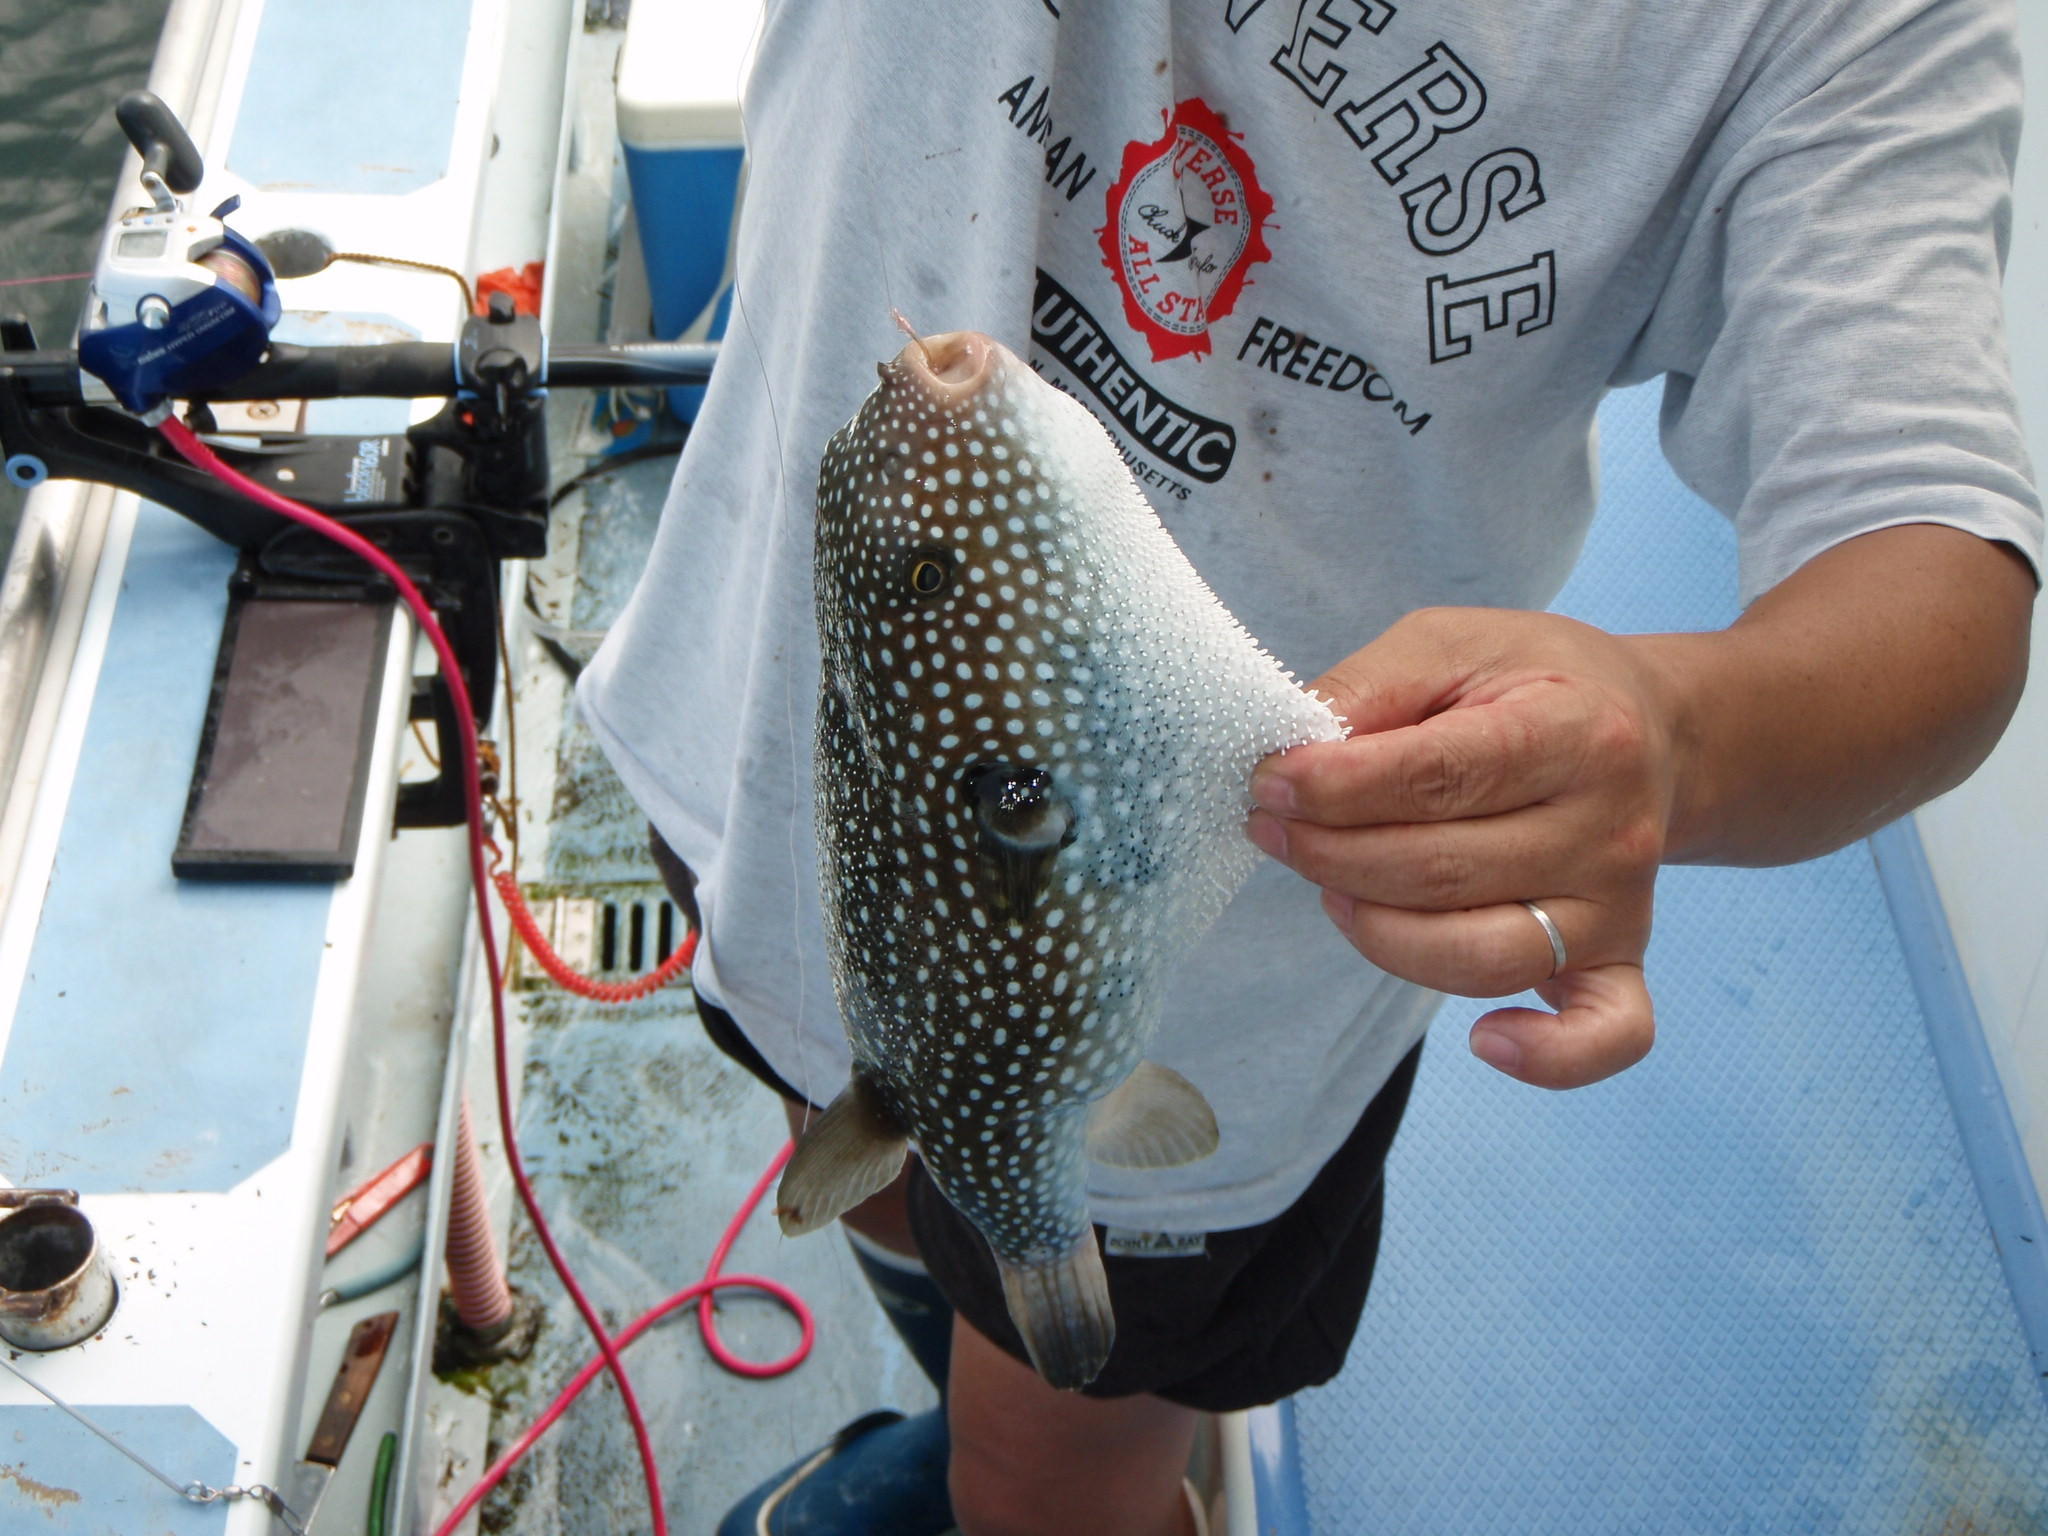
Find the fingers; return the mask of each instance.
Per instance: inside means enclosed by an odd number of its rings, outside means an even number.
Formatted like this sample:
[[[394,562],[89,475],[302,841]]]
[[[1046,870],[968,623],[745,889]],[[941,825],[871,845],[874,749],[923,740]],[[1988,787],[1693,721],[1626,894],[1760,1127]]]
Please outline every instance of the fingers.
[[[1323,909],[1357,950],[1380,969],[1436,991],[1467,997],[1503,997],[1545,984],[1553,978],[1556,957],[1545,929],[1519,900],[1469,911],[1429,913],[1349,900],[1339,894],[1324,892]],[[1541,905],[1559,929],[1570,967],[1584,968],[1634,960],[1643,950],[1634,925],[1586,900],[1546,897]]]
[[[1558,1011],[1554,1014],[1527,1008],[1498,1009],[1483,1016],[1473,1024],[1469,1040],[1473,1053],[1507,1075],[1541,1088],[1568,1089],[1597,1082],[1635,1065],[1649,1053],[1655,1037],[1654,1014],[1643,971],[1638,964],[1617,964],[1570,971],[1536,989]]]
[[[1311,744],[1267,759],[1253,775],[1254,802],[1279,814],[1335,825],[1438,821],[1494,815],[1544,800],[1567,790],[1581,775],[1588,735],[1587,700],[1575,691],[1545,680],[1522,685],[1502,699],[1483,705],[1450,709],[1420,722],[1336,742]]]
[[[1654,1012],[1639,959],[1647,935],[1625,916],[1574,898],[1546,897],[1541,904],[1561,933],[1569,968],[1553,976],[1555,957],[1547,932],[1520,901],[1464,912],[1424,913],[1360,902],[1326,891],[1324,910],[1367,959],[1392,974],[1453,995],[1495,997],[1532,989],[1559,1012],[1523,1008],[1496,1009],[1475,1022],[1469,1041],[1474,1054],[1508,1075],[1536,1086],[1561,1089],[1593,1083],[1630,1067],[1647,1055],[1654,1040]]]
[[[1254,811],[1246,824],[1246,835],[1257,846],[1318,886],[1357,900],[1433,913],[1476,908],[1567,888],[1589,896],[1654,878],[1656,829],[1645,816],[1642,828],[1594,828],[1572,809],[1542,806],[1485,820],[1336,829]]]
[[[1472,620],[1473,610],[1429,609],[1411,613],[1315,680],[1310,689],[1324,696],[1356,733],[1376,732],[1410,724],[1447,707],[1477,673],[1483,672],[1491,656]],[[1488,610],[1487,623],[1519,622]]]
[[[1636,1062],[1649,1050],[1655,1026],[1641,967],[1675,788],[1670,720],[1639,656],[1626,642],[1552,615],[1441,609],[1410,615],[1315,682],[1356,733],[1343,742],[1308,745],[1268,759],[1256,770],[1247,833],[1256,844],[1322,888],[1326,910],[1356,948],[1384,970],[1447,993],[1500,997],[1533,987],[1556,1011],[1499,1009],[1474,1025],[1473,1050],[1521,1080],[1557,1088],[1595,1081]],[[1556,925],[1567,955],[1561,973],[1546,927],[1520,902],[1533,894]]]

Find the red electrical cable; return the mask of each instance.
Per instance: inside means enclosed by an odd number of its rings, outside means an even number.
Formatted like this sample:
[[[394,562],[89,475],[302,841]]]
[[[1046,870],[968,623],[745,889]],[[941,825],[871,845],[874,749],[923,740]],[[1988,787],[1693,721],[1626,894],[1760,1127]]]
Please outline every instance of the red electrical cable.
[[[760,1178],[721,1236],[701,1282],[698,1317],[700,1335],[708,1352],[727,1370],[742,1377],[764,1379],[787,1373],[806,1358],[814,1340],[815,1325],[808,1307],[794,1291],[776,1282],[755,1282],[796,1314],[803,1332],[799,1343],[789,1355],[769,1363],[748,1362],[729,1351],[716,1330],[713,1289],[722,1282],[723,1265],[744,1225],[793,1154],[794,1140],[785,1144]],[[679,1303],[697,1289],[693,1287],[677,1294],[663,1308]]]
[[[176,416],[166,416],[157,429],[182,457],[257,503],[350,549],[392,581],[437,654],[461,736],[461,757],[472,881],[491,998],[496,1086],[503,1149],[516,1190],[552,1267],[582,1316],[616,1382],[637,1443],[647,1487],[654,1536],[667,1536],[667,1520],[651,1437],[617,1347],[569,1267],[543,1217],[515,1142],[502,977],[490,907],[478,742],[472,706],[458,660],[425,598],[395,561],[346,526],[273,491],[225,464]]]
[[[574,970],[555,951],[528,907],[513,870],[502,870],[492,876],[510,918],[525,945],[545,971],[563,989],[600,1003],[619,1004],[635,1000],[658,990],[691,965],[697,946],[696,932],[687,932],[671,954],[654,970],[624,983],[599,982]]]
[[[722,1264],[734,1241],[790,1157],[794,1144],[786,1142],[728,1224],[703,1278],[656,1305],[619,1334],[616,1342],[623,1349],[664,1317],[693,1299],[700,1301],[699,1322],[706,1346],[721,1363],[743,1375],[762,1377],[785,1373],[806,1359],[815,1339],[815,1321],[803,1300],[783,1284],[761,1277],[722,1274]],[[802,1336],[796,1347],[781,1360],[760,1364],[738,1360],[725,1348],[710,1320],[712,1296],[717,1289],[742,1285],[763,1290],[790,1308],[801,1324]],[[452,1531],[540,1439],[603,1368],[602,1359],[589,1361],[535,1422],[503,1452],[439,1527],[437,1536]]]

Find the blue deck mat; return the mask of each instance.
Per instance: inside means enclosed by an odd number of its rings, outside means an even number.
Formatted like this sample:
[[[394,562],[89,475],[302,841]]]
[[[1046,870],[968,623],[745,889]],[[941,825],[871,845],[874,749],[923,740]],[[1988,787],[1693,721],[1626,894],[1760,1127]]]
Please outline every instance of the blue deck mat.
[[[1390,1169],[1386,1237],[1371,1302],[1344,1375],[1296,1404],[1308,1520],[1316,1536],[1607,1536],[1611,1533],[1840,1533],[1844,1536],[1984,1536],[2048,1532],[2048,1415],[1868,852],[1861,846],[1783,871],[1674,869],[1663,878],[1648,974],[1659,1009],[1659,1043],[1646,1063],[1605,1084],[1559,1096],[1510,1082],[1468,1057],[1465,1028],[1487,1005],[1454,1000],[1438,1022]],[[1603,413],[1605,509],[1560,609],[1615,630],[1714,628],[1734,613],[1732,534],[1673,479],[1656,452],[1654,387],[1616,396]]]

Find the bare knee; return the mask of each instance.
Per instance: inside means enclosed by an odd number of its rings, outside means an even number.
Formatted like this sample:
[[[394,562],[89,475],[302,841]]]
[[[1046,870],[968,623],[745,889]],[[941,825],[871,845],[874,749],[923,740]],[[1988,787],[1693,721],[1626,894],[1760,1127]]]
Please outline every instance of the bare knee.
[[[1184,1536],[1192,1527],[1181,1485],[1200,1414],[1151,1396],[1102,1399],[1055,1391],[1024,1366],[956,1317],[948,1406],[952,1445],[949,1486],[955,1517],[964,1536],[1067,1536],[1097,1532],[1129,1536]]]

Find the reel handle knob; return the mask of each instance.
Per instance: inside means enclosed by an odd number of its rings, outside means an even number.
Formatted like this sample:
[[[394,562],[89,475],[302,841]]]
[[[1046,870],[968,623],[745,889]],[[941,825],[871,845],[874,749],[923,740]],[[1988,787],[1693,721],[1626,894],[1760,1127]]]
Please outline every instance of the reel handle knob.
[[[173,193],[186,194],[198,188],[204,173],[201,155],[176,115],[159,97],[148,91],[134,91],[122,97],[114,108],[117,121],[128,139],[142,158],[144,173],[155,173]]]

